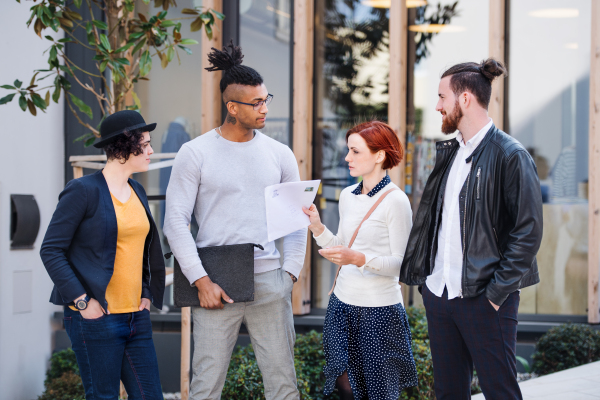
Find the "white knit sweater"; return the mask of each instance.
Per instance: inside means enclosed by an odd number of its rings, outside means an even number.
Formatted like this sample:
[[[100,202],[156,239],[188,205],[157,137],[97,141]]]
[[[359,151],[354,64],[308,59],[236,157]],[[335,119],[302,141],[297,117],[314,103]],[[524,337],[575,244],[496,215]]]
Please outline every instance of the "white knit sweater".
[[[365,254],[366,264],[360,268],[354,265],[346,265],[341,268],[334,293],[340,301],[351,305],[367,307],[380,307],[403,303],[400,287],[398,282],[400,270],[412,224],[412,212],[409,200],[403,191],[395,190],[386,197],[360,229],[351,249]],[[370,198],[366,194],[356,195],[352,193],[358,184],[345,188],[340,195],[339,205],[340,221],[337,236],[327,229],[320,235],[315,237],[317,244],[321,247],[330,247],[340,245],[347,246],[355,230],[374,203],[389,189],[398,187],[391,182]]]

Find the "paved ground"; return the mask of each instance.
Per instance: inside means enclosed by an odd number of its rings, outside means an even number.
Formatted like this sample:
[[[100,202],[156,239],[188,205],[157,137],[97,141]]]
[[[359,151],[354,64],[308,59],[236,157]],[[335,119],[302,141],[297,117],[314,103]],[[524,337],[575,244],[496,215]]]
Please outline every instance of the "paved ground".
[[[567,370],[521,382],[520,386],[525,400],[596,400],[600,399],[600,361],[592,363]],[[481,400],[485,399],[482,393],[472,397],[472,400]]]

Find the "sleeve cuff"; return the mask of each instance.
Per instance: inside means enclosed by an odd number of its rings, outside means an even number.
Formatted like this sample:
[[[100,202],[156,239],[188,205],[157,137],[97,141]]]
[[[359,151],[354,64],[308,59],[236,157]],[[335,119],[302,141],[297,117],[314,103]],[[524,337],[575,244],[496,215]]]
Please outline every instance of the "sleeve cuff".
[[[190,283],[190,286],[194,286],[194,284],[197,280],[207,276],[207,274],[205,270],[200,263],[197,265],[192,267],[185,270],[182,269],[183,274],[184,274]]]
[[[315,239],[317,243],[320,247],[324,247],[333,240],[334,235],[332,233],[326,226],[324,230],[319,236],[315,236],[313,233],[313,238]]]
[[[298,280],[299,279],[301,271],[302,271],[303,265],[299,265],[290,263],[285,263],[282,267],[285,272],[288,272],[295,276]]]

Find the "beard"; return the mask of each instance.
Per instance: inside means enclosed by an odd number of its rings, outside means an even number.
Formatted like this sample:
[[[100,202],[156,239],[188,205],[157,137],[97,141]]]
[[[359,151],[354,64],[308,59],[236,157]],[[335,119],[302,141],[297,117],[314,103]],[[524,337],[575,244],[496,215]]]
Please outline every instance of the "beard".
[[[443,121],[441,131],[445,134],[451,134],[458,130],[458,126],[463,116],[459,103],[458,99],[455,104],[454,108],[451,114],[447,114]]]

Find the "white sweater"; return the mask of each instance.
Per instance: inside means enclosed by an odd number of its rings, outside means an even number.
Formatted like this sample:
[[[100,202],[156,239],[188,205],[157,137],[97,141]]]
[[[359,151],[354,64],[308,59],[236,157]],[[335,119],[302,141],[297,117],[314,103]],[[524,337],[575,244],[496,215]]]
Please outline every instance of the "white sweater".
[[[360,268],[354,265],[346,265],[341,268],[334,291],[339,300],[350,305],[366,307],[380,307],[403,303],[399,282],[399,274],[412,224],[412,212],[409,200],[403,191],[395,190],[386,197],[360,229],[351,249],[365,254],[366,264]],[[340,221],[337,236],[327,229],[320,235],[314,237],[319,247],[330,247],[340,245],[347,246],[356,229],[373,204],[386,192],[392,188],[398,188],[395,184],[389,183],[371,198],[365,194],[357,195],[352,193],[358,184],[345,188],[340,195],[339,205]]]

